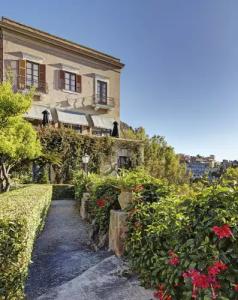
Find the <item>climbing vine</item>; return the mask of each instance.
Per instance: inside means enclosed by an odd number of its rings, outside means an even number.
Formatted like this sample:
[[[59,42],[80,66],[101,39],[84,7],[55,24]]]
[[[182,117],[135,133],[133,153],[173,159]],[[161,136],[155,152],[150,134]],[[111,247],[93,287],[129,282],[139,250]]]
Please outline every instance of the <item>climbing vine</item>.
[[[112,160],[113,156],[116,156],[116,150],[125,148],[130,152],[133,167],[142,163],[140,148],[138,146],[138,142],[122,140],[109,137],[98,137],[78,134],[75,130],[67,128],[43,128],[38,133],[42,146],[44,155],[39,163],[42,165],[46,165],[50,163],[54,171],[56,183],[68,183],[72,182],[74,172],[82,168],[82,156],[86,153],[90,155],[90,158],[88,167],[89,171],[99,174],[100,173],[103,162]]]

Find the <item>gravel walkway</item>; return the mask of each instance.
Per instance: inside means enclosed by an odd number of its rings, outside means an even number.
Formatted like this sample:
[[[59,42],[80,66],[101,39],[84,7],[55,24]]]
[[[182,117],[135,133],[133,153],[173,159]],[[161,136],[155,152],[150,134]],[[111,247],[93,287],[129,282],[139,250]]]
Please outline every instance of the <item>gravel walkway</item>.
[[[49,289],[59,286],[78,276],[110,255],[107,251],[102,251],[94,252],[90,247],[87,233],[89,228],[81,219],[76,205],[76,201],[72,200],[54,200],[52,202],[48,217],[43,231],[36,242],[32,259],[33,263],[30,267],[29,276],[26,286],[26,291],[27,299],[31,300],[35,299],[41,295],[46,293]]]

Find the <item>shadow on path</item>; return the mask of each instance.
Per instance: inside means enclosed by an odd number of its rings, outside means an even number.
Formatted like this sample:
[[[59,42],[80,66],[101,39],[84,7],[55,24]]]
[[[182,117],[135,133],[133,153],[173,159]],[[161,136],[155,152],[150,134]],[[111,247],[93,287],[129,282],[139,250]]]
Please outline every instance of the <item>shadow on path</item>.
[[[43,231],[37,239],[33,253],[32,259],[33,263],[30,265],[29,276],[26,285],[26,294],[28,300],[32,300],[45,293],[51,288],[61,285],[81,274],[110,255],[110,253],[106,251],[102,251],[94,252],[90,247],[87,233],[89,229],[88,225],[81,220],[75,200],[54,200],[51,205],[45,227]]]

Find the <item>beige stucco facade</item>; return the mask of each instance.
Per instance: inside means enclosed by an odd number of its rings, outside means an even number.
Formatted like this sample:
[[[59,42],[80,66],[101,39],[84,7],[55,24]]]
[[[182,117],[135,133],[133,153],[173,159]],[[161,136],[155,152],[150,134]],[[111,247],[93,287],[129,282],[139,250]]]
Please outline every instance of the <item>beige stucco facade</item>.
[[[119,123],[120,121],[120,75],[123,64],[118,59],[92,49],[87,48],[34,29],[7,19],[3,19],[0,23],[1,34],[2,38],[2,76],[5,81],[10,71],[13,78],[15,88],[18,89],[19,64],[20,59],[45,65],[45,80],[47,87],[46,92],[36,91],[33,104],[48,107],[83,113],[88,116],[93,115],[98,115],[111,118]],[[68,91],[61,87],[60,78],[60,70],[80,75],[81,79],[81,92],[76,92]],[[97,84],[97,80],[105,81],[107,85],[107,96],[110,102],[108,105],[95,105],[95,99]]]

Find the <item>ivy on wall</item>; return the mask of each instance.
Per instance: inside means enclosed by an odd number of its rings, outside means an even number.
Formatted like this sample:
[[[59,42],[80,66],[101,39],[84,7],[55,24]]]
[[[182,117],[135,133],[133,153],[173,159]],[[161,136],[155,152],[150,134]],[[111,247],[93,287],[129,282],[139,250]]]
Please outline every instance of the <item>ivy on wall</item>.
[[[99,173],[102,165],[104,162],[110,160],[113,156],[116,160],[118,149],[127,149],[131,156],[132,166],[134,167],[140,165],[142,162],[141,147],[139,147],[140,142],[112,138],[110,137],[98,137],[78,134],[75,130],[67,128],[53,128],[50,127],[41,129],[38,133],[42,146],[44,155],[38,163],[45,165],[50,162],[55,174],[55,181],[58,183],[68,183],[72,181],[74,171],[82,168],[82,156],[86,153],[90,155],[90,158],[88,168],[90,172]]]

